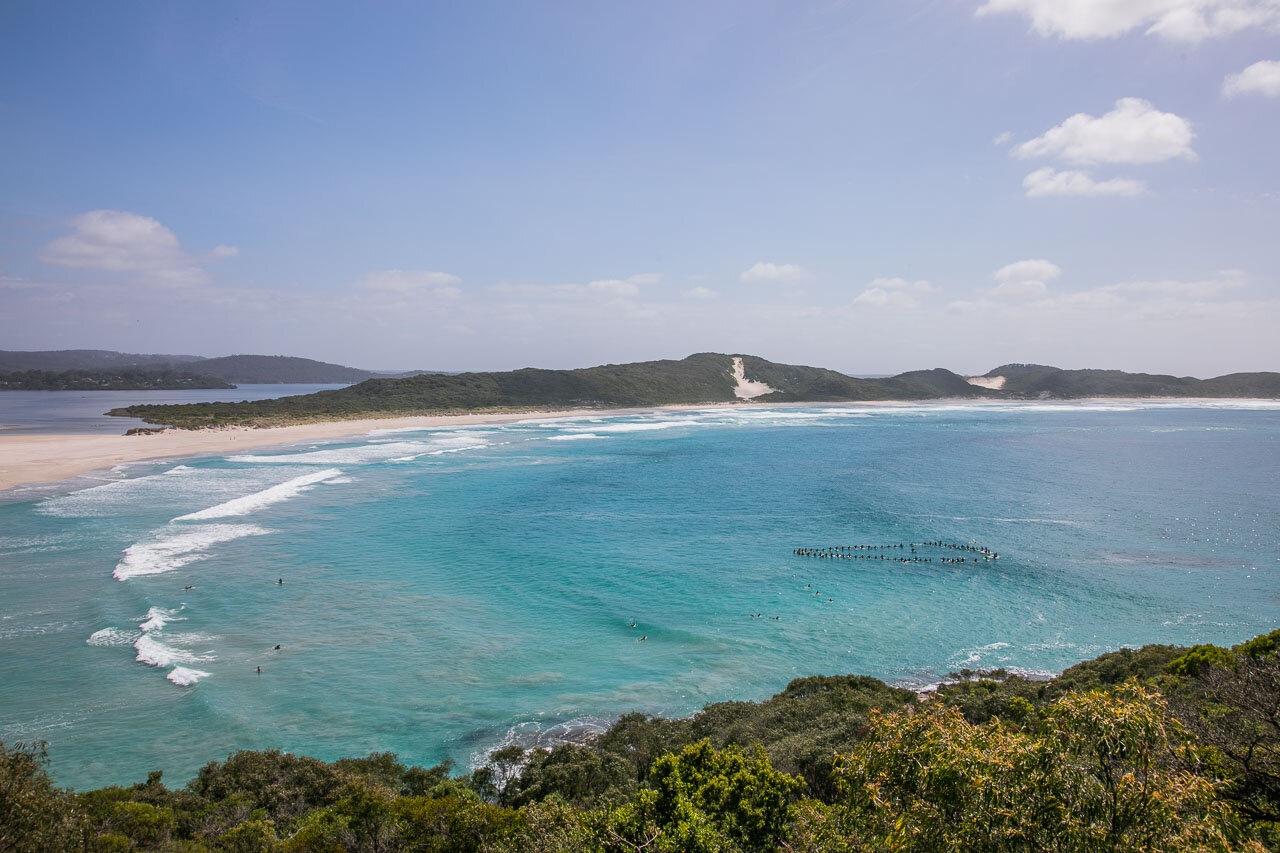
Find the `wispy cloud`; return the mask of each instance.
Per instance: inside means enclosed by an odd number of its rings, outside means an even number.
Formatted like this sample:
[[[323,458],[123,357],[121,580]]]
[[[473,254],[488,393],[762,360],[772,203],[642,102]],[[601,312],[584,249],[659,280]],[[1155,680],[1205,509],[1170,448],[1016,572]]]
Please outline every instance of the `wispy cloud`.
[[[1028,198],[1057,196],[1093,197],[1102,196],[1113,196],[1132,197],[1145,193],[1145,183],[1139,180],[1126,178],[1096,180],[1086,172],[1079,170],[1059,170],[1046,166],[1030,173],[1024,178],[1022,183]]]
[[[1194,43],[1251,29],[1280,30],[1280,5],[1273,0],[987,0],[977,10],[977,15],[1016,14],[1028,18],[1034,31],[1041,35],[1082,40],[1112,38],[1140,29],[1146,33],[1169,41]]]
[[[206,265],[238,255],[236,247],[220,246],[201,254],[195,254],[183,249],[175,233],[151,217],[123,211],[103,209],[86,212],[70,219],[71,233],[55,239],[41,248],[37,256],[46,263],[67,267],[102,271],[138,273],[155,282],[176,285],[200,284],[208,280]]]
[[[791,264],[778,264],[760,261],[741,273],[740,280],[744,282],[760,282],[764,281],[785,282],[792,282],[804,279],[808,276],[808,271],[802,266]]]

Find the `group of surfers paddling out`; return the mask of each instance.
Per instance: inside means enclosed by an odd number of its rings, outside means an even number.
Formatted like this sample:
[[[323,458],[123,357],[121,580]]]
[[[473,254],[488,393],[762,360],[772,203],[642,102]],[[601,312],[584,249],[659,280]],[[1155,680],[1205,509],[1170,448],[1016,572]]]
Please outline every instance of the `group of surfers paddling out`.
[[[881,545],[863,545],[833,546],[821,548],[797,548],[792,551],[794,555],[830,559],[848,559],[877,560],[904,563],[929,563],[935,561],[933,557],[920,556],[917,548],[934,548],[971,553],[977,556],[938,557],[937,562],[954,564],[998,559],[999,554],[983,546],[944,542],[939,540],[917,543],[905,543]]]

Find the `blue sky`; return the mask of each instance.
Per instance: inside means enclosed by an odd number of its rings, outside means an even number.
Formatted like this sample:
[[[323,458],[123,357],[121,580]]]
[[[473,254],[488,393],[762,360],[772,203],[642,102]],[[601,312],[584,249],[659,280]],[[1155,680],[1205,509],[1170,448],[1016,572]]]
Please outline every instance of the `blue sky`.
[[[1280,173],[1280,3],[1275,0],[944,0],[940,2],[600,2],[549,3],[5,3],[0,15],[0,348],[287,353],[377,368],[493,369],[578,366],[720,350],[869,374],[941,366],[978,373],[1010,360],[1204,375],[1280,367]]]

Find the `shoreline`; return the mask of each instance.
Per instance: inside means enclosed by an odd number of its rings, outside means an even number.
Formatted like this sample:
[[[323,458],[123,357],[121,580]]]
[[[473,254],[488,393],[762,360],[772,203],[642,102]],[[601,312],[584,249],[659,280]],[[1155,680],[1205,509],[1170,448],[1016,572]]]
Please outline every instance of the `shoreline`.
[[[1083,403],[1153,403],[1264,402],[1257,398],[1097,398],[1062,400],[1004,400],[953,398],[915,401],[901,400],[769,403],[750,401],[679,404],[652,407],[593,409],[531,409],[518,411],[335,420],[276,427],[227,427],[192,430],[168,429],[146,436],[58,433],[11,435],[0,434],[0,494],[21,487],[51,485],[123,464],[188,458],[219,453],[365,435],[382,430],[467,426],[507,423],[537,417],[556,418],[621,416],[676,411],[752,408],[782,408],[909,407],[955,405],[1054,405],[1066,408]]]

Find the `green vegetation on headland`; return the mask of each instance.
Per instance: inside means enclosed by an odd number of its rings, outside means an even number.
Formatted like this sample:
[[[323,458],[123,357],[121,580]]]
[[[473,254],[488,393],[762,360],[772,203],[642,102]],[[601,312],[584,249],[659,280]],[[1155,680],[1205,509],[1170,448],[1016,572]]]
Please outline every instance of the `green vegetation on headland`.
[[[1280,630],[1232,648],[1150,646],[1105,654],[1043,682],[998,672],[952,674],[958,680],[924,699],[871,678],[854,676],[801,678],[767,701],[714,703],[689,719],[670,720],[629,713],[591,742],[544,749],[503,748],[482,769],[456,777],[450,765],[406,767],[389,752],[329,763],[274,751],[243,751],[207,765],[182,789],[168,789],[156,771],[140,784],[77,793],[57,789],[45,773],[43,745],[0,745],[0,851],[528,851],[738,853],[753,851],[1148,851],[1260,851],[1280,845],[1280,636]]]
[[[140,405],[111,410],[108,414],[141,418],[151,423],[187,428],[230,425],[267,426],[311,421],[508,410],[635,407],[734,402],[733,356],[704,352],[680,360],[665,360],[567,370],[524,369],[504,372],[417,375],[412,377],[371,379],[346,388],[255,402],[224,402],[166,406]],[[1073,398],[1083,396],[1280,397],[1280,373],[1237,374],[1206,380],[1104,371],[1066,371],[1039,366],[1008,365],[991,372],[987,378],[1004,376],[1003,388],[982,387],[948,370],[914,371],[883,379],[860,379],[822,368],[779,364],[752,356],[742,356],[747,379],[767,384],[774,391],[756,398],[760,402],[843,402],[956,398],[1019,399]]]
[[[245,384],[330,383],[350,383],[363,381],[377,375],[369,371],[298,357],[251,355],[234,355],[222,357],[203,359],[191,366],[233,382]]]
[[[29,370],[0,373],[0,390],[82,391],[87,390],[163,390],[186,389],[233,389],[237,387],[215,376],[164,369],[140,368],[108,368],[99,370],[73,370],[59,371]]]

